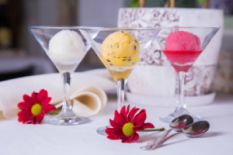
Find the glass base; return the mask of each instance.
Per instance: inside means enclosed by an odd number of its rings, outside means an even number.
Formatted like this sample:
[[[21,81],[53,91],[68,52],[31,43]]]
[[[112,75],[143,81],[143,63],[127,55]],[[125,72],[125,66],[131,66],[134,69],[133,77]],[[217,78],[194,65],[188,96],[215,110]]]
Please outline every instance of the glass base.
[[[63,125],[67,126],[72,125],[78,125],[88,123],[90,120],[89,119],[84,117],[80,117],[76,115],[72,112],[65,113],[61,112],[59,115],[50,117],[48,115],[45,119],[45,123],[55,125]]]
[[[185,108],[181,107],[177,107],[174,112],[173,112],[167,116],[163,117],[160,117],[160,120],[164,122],[169,123],[175,118],[185,114],[189,114],[188,110]]]
[[[106,125],[105,127],[101,127],[97,128],[96,132],[100,135],[105,136],[106,136],[106,131],[105,133]]]

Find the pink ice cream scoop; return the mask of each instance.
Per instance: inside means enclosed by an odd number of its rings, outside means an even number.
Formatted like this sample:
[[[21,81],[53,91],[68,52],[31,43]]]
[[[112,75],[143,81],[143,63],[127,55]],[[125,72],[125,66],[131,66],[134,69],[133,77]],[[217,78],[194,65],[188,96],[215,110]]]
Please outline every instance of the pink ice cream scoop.
[[[194,34],[190,33],[191,32],[181,31],[176,31],[171,33],[170,33],[168,37],[166,38],[165,49],[165,50],[174,51],[201,51],[201,48],[200,41],[199,37]]]

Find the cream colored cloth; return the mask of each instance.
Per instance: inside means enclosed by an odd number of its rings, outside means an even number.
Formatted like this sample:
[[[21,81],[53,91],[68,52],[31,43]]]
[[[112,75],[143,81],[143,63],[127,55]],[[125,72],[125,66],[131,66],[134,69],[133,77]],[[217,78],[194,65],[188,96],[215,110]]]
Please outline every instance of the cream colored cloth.
[[[115,91],[114,82],[107,76],[109,75],[106,70],[102,69],[97,70],[89,71],[88,72],[74,73],[72,76],[71,98],[75,98],[74,105],[74,111],[82,116],[88,116],[96,114],[103,108],[106,103],[105,92],[111,93]],[[1,82],[0,85],[0,110],[5,118],[10,118],[16,116],[17,110],[17,103],[21,101],[23,94],[29,94],[35,91],[39,91],[40,89],[44,89],[48,90],[49,94],[52,98],[52,102],[57,102],[62,100],[63,96],[62,77],[58,74],[48,74],[44,75],[32,76]],[[87,96],[92,103],[83,103],[83,101],[88,100]],[[101,105],[98,104],[101,99]],[[94,101],[96,104],[95,106]]]
[[[100,88],[98,87],[88,87],[82,90],[78,90],[72,93],[71,97],[71,101],[73,105],[73,109],[74,113],[78,116],[87,117],[92,116],[97,114],[106,106],[107,102],[107,97],[106,93]],[[62,101],[55,106],[57,107],[61,107],[62,105]]]

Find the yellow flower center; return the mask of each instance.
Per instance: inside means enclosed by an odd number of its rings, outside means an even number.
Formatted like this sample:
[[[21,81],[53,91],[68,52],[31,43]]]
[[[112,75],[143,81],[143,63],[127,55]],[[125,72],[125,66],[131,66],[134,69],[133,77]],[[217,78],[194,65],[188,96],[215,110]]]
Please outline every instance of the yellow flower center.
[[[134,124],[130,122],[126,123],[125,123],[122,128],[122,131],[125,136],[128,137],[132,136],[134,133]]]
[[[42,106],[38,103],[35,103],[31,108],[31,112],[33,116],[36,116],[40,114],[42,110]]]

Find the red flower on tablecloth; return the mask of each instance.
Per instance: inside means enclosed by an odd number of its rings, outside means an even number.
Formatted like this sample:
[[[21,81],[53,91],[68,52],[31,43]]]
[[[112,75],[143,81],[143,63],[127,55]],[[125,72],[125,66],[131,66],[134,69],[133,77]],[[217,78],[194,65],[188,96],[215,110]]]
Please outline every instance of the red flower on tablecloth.
[[[113,120],[111,119],[109,120],[111,127],[107,128],[106,129],[105,131],[107,135],[107,139],[108,138],[112,140],[120,140],[124,143],[128,143],[137,141],[139,138],[139,133],[138,135],[137,131],[143,130],[147,128],[154,128],[154,125],[151,123],[145,123],[146,117],[146,113],[145,109],[140,109],[136,107],[133,107],[131,110],[129,104],[126,108],[126,106],[123,106],[119,112],[116,109],[115,111]]]
[[[54,110],[56,110],[55,109],[54,105],[50,104],[51,99],[52,98],[48,96],[48,92],[45,90],[43,89],[38,92],[33,92],[30,97],[28,94],[23,95],[23,101],[22,101],[18,103],[18,107],[20,110],[18,114],[18,121],[23,123],[26,124],[40,124],[42,121],[44,117],[44,115]]]

